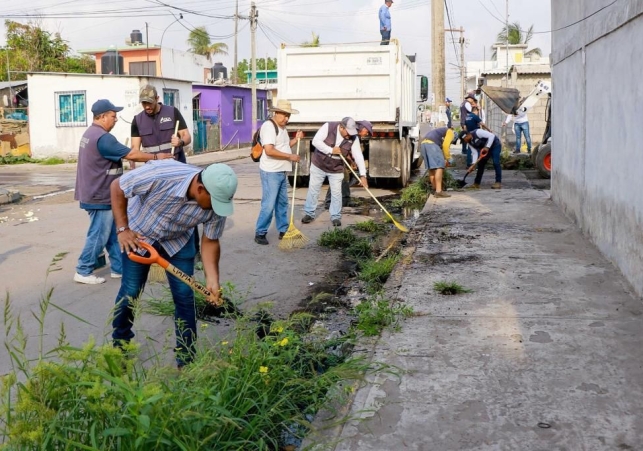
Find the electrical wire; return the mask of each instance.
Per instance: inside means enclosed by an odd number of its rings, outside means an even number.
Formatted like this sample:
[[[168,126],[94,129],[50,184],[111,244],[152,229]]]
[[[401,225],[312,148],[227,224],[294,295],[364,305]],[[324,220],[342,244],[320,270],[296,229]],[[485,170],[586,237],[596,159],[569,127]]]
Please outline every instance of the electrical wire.
[[[452,41],[456,58],[458,60],[459,56],[457,49],[455,45],[455,38],[453,32],[453,26],[451,20],[451,16],[449,8],[446,0],[444,0],[444,4],[446,9],[447,17],[449,24],[450,34],[451,32]]]

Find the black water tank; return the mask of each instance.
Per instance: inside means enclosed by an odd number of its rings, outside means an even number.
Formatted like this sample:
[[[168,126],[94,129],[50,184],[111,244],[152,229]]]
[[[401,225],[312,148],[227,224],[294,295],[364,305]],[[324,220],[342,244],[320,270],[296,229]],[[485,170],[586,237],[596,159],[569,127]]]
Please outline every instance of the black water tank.
[[[140,45],[143,43],[142,38],[142,34],[140,30],[134,30],[130,33],[130,37],[131,45]]]
[[[124,65],[123,56],[119,54],[116,49],[109,49],[101,58],[101,74],[124,74]]]
[[[211,78],[214,80],[225,79],[229,78],[227,76],[227,68],[220,62],[216,62],[214,66],[211,69]]]

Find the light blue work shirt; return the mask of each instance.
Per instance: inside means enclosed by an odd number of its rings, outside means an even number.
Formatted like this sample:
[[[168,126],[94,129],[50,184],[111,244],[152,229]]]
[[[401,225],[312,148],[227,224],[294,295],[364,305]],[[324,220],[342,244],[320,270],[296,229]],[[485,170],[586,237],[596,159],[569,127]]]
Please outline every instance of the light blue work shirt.
[[[391,18],[389,8],[386,4],[384,4],[380,7],[379,11],[380,29],[381,30],[383,30],[386,26],[386,30],[390,31],[391,29]]]

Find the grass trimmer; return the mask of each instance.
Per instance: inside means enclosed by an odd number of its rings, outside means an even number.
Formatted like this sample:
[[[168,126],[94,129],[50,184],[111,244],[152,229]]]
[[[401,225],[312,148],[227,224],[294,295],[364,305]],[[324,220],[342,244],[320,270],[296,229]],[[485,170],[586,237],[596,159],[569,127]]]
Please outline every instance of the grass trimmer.
[[[283,250],[288,250],[302,247],[310,240],[297,229],[294,223],[294,219],[295,197],[297,177],[299,163],[297,162],[295,165],[293,184],[291,208],[290,223],[289,227],[279,244],[279,248]],[[298,137],[297,142],[297,148],[296,152],[299,157],[300,141]]]
[[[391,220],[396,227],[403,232],[408,232],[409,230],[407,227],[397,221],[380,202],[372,192],[365,185],[364,188],[371,196]],[[340,153],[339,155],[344,163],[357,179],[358,181],[360,178],[355,172],[343,155]]]
[[[462,188],[467,185],[466,179],[469,174],[473,172],[476,167],[481,160],[482,159],[488,155],[488,150],[484,148],[481,152],[479,157],[474,164],[471,165],[468,169],[463,179],[462,180],[458,180],[456,181],[459,188]]]

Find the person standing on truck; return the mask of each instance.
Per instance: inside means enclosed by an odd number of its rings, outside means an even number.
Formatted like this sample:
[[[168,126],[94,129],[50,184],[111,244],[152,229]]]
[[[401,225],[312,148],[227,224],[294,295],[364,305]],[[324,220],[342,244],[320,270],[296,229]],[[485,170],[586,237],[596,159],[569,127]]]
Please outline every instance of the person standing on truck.
[[[301,161],[299,155],[293,154],[291,149],[304,134],[301,130],[297,131],[295,138],[290,139],[286,127],[291,115],[300,113],[292,107],[291,102],[281,98],[275,107],[270,108],[274,115],[263,123],[260,129],[260,139],[263,149],[259,166],[262,190],[262,196],[259,216],[256,223],[254,241],[259,245],[269,245],[266,236],[274,215],[280,241],[289,227],[288,214],[287,173],[292,171],[292,163]]]
[[[433,189],[435,198],[447,198],[452,196],[442,191],[443,184],[442,182],[444,170],[451,157],[450,152],[450,148],[454,135],[453,129],[446,127],[442,127],[428,131],[421,143],[420,152],[424,160],[429,176],[429,180]]]
[[[486,156],[482,157],[477,166],[477,171],[474,183],[470,189],[480,189],[480,185],[485,169],[486,164],[491,157],[495,171],[495,183],[491,184],[491,189],[501,189],[502,170],[500,160],[500,156],[502,148],[499,138],[494,134],[488,131],[482,129],[478,129],[471,132],[461,132],[461,139],[468,144],[470,148],[474,149],[482,154],[485,149],[487,152]]]
[[[360,176],[360,184],[367,188],[366,169],[359,142],[357,125],[353,118],[348,117],[339,122],[329,122],[324,124],[315,135],[312,142],[315,149],[311,160],[310,171],[309,188],[304,208],[305,215],[301,219],[302,223],[307,224],[314,221],[319,194],[324,180],[328,176],[331,193],[331,202],[329,210],[333,227],[341,227],[341,216],[342,200],[341,185],[344,178],[344,170],[345,164],[340,155],[347,159],[350,155],[357,166]]]
[[[351,196],[350,191],[350,187],[358,183],[359,182],[348,168],[345,168],[344,173],[344,178],[342,182],[342,207],[356,206],[351,204],[350,199]],[[359,140],[372,136],[372,124],[368,121],[356,121]],[[325,208],[329,210],[331,201],[331,191],[328,189],[325,200]],[[346,159],[356,171],[357,167],[351,157]],[[345,118],[342,120],[346,120],[349,118]]]
[[[385,0],[384,5],[381,6],[379,10],[380,32],[382,40],[381,41],[381,45],[388,45],[390,41],[391,33],[391,24],[390,7],[392,6],[393,0]]]

